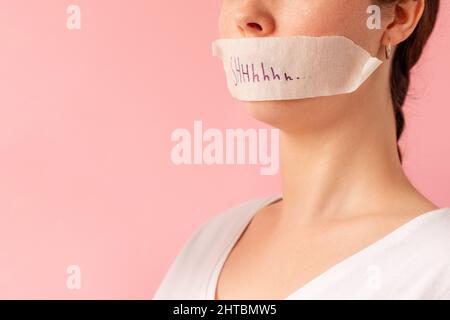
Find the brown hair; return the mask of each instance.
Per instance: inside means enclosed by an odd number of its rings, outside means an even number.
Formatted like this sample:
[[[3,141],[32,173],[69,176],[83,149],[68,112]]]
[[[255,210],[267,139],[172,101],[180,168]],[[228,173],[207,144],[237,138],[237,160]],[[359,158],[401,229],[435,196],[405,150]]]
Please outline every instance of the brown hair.
[[[391,94],[393,103],[396,125],[396,130],[397,140],[398,142],[404,129],[405,123],[404,114],[402,109],[407,95],[410,84],[410,71],[416,65],[431,34],[436,23],[440,4],[440,0],[425,0],[425,9],[423,15],[416,28],[409,38],[404,41],[397,46],[393,59],[390,80]],[[382,5],[396,4],[399,0],[374,0]],[[400,161],[402,163],[402,155],[398,144],[397,149]]]

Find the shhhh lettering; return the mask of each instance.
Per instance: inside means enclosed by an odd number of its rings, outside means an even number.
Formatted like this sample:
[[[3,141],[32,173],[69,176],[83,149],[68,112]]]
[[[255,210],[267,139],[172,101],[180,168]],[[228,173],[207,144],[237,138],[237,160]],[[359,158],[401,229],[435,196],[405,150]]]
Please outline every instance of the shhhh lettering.
[[[231,71],[233,75],[233,81],[235,86],[244,84],[253,83],[275,81],[287,81],[304,80],[312,77],[302,76],[293,76],[285,72],[279,72],[272,66],[268,65],[264,62],[256,63],[241,63],[241,59],[238,57],[230,57],[230,65]]]

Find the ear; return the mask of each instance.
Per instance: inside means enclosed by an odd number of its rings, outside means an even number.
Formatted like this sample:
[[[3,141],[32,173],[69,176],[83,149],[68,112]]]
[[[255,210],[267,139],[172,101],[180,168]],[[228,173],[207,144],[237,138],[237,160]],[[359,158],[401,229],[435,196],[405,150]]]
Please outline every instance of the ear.
[[[391,45],[395,46],[407,39],[414,31],[422,16],[425,8],[425,0],[399,0],[397,4],[393,5],[392,11],[393,9],[392,20],[388,25],[382,40],[383,45],[391,44]]]

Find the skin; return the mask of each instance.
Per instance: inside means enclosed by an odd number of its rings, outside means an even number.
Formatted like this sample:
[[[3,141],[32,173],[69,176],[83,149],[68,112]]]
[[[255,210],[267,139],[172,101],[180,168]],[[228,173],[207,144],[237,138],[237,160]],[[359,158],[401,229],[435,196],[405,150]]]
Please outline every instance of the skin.
[[[407,178],[397,157],[394,114],[390,97],[389,76],[391,62],[385,59],[385,46],[390,42],[394,47],[411,35],[423,13],[424,0],[401,0],[394,5],[383,8],[382,30],[370,30],[366,27],[368,0],[223,0],[219,24],[221,38],[230,38],[300,35],[320,36],[325,35],[343,35],[351,39],[371,53],[386,62],[355,93],[337,96],[288,101],[249,102],[244,105],[253,118],[280,129],[280,150],[283,199],[260,210],[254,217],[230,253],[220,273],[215,299],[283,299],[325,271],[421,214],[440,208],[419,192]]]

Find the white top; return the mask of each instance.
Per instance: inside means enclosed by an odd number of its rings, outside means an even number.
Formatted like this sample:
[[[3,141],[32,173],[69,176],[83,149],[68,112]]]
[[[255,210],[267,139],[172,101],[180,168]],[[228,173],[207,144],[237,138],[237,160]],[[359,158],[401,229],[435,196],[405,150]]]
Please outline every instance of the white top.
[[[421,214],[360,251],[341,261],[288,296],[286,300],[297,299],[450,299],[450,208],[441,208]],[[208,220],[198,227],[189,238],[169,269],[153,298],[157,300],[214,300],[218,277],[227,257],[254,215],[262,208],[282,198],[280,194],[264,198],[251,200],[230,208]]]

